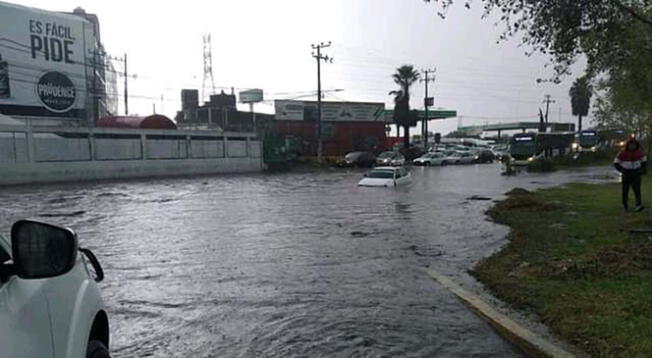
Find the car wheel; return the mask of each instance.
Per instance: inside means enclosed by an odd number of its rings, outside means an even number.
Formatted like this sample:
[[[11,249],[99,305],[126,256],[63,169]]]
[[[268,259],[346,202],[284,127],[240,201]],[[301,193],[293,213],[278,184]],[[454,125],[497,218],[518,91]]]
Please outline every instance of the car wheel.
[[[427,166],[431,166],[431,163],[429,162],[425,162],[424,165]]]
[[[86,358],[110,358],[109,352],[106,346],[101,341],[93,340],[89,342],[87,349]]]
[[[446,166],[448,163],[445,161],[444,160],[441,164],[441,166]]]

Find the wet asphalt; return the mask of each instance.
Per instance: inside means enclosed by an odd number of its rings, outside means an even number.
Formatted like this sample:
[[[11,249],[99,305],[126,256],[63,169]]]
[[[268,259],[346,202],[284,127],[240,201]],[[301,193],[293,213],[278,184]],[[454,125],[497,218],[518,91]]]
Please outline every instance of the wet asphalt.
[[[110,317],[112,339],[111,348],[114,357],[507,357],[519,355],[485,323],[424,274],[425,268],[434,268],[464,283],[472,281],[465,271],[505,243],[506,228],[490,223],[484,213],[492,201],[470,199],[473,194],[495,199],[516,186],[531,189],[571,182],[603,182],[613,173],[607,167],[539,175],[525,173],[512,177],[500,176],[500,165],[471,165],[412,169],[413,184],[397,188],[357,188],[363,172],[357,169],[310,172],[224,176],[0,188],[0,226],[6,235],[12,221],[29,217],[73,227],[79,235],[81,245],[93,249],[105,268],[106,280],[100,284]]]

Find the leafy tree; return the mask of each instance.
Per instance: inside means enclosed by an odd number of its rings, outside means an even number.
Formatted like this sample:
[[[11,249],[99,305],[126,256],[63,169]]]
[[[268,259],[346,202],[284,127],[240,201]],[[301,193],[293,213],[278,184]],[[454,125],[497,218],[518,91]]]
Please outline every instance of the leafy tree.
[[[521,34],[523,44],[531,46],[532,51],[551,55],[555,71],[555,79],[559,81],[559,76],[568,74],[569,66],[574,63],[581,54],[586,55],[591,73],[605,70],[604,66],[614,58],[627,57],[629,53],[627,48],[622,47],[624,36],[633,25],[641,25],[646,33],[652,32],[652,0],[475,0],[483,5],[485,16],[499,12],[501,22],[505,25],[501,40]],[[425,2],[439,4],[438,14],[443,18],[455,0],[424,0]],[[649,42],[640,50],[652,55],[652,43]],[[473,4],[474,0],[461,0],[468,8]]]
[[[589,79],[585,76],[579,78],[575,81],[570,89],[569,94],[571,98],[572,114],[578,117],[578,131],[582,131],[582,117],[588,115],[592,93],[592,88]]]
[[[392,76],[395,83],[399,86],[399,90],[390,91],[389,94],[394,96],[394,101],[395,105],[393,117],[394,122],[399,126],[404,127],[404,138],[405,148],[409,148],[409,128],[417,125],[417,114],[410,110],[410,97],[409,90],[412,85],[419,80],[420,76],[419,72],[415,70],[412,65],[404,65],[396,69],[396,71]]]

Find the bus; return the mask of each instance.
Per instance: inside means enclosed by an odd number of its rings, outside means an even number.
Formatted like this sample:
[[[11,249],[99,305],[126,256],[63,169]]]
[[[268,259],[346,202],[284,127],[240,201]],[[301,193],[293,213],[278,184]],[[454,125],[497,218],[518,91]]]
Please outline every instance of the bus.
[[[574,133],[570,132],[556,132],[544,133],[531,132],[529,133],[520,133],[513,136],[510,141],[510,154],[513,165],[525,165],[539,157],[546,156],[554,157],[566,154],[567,150],[569,151],[575,139]]]
[[[597,130],[583,130],[578,133],[578,137],[577,148],[581,151],[596,151],[600,143],[600,137]]]

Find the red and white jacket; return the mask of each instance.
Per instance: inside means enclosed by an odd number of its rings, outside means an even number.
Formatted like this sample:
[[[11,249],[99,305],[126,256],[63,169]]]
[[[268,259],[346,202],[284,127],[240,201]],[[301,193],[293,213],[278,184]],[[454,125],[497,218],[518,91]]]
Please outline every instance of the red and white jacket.
[[[614,160],[614,165],[617,170],[625,175],[639,175],[644,174],[646,170],[647,158],[644,152],[640,148],[639,142],[632,138],[625,144],[624,150],[620,151]],[[634,143],[636,146],[636,150],[627,150],[630,143]]]

